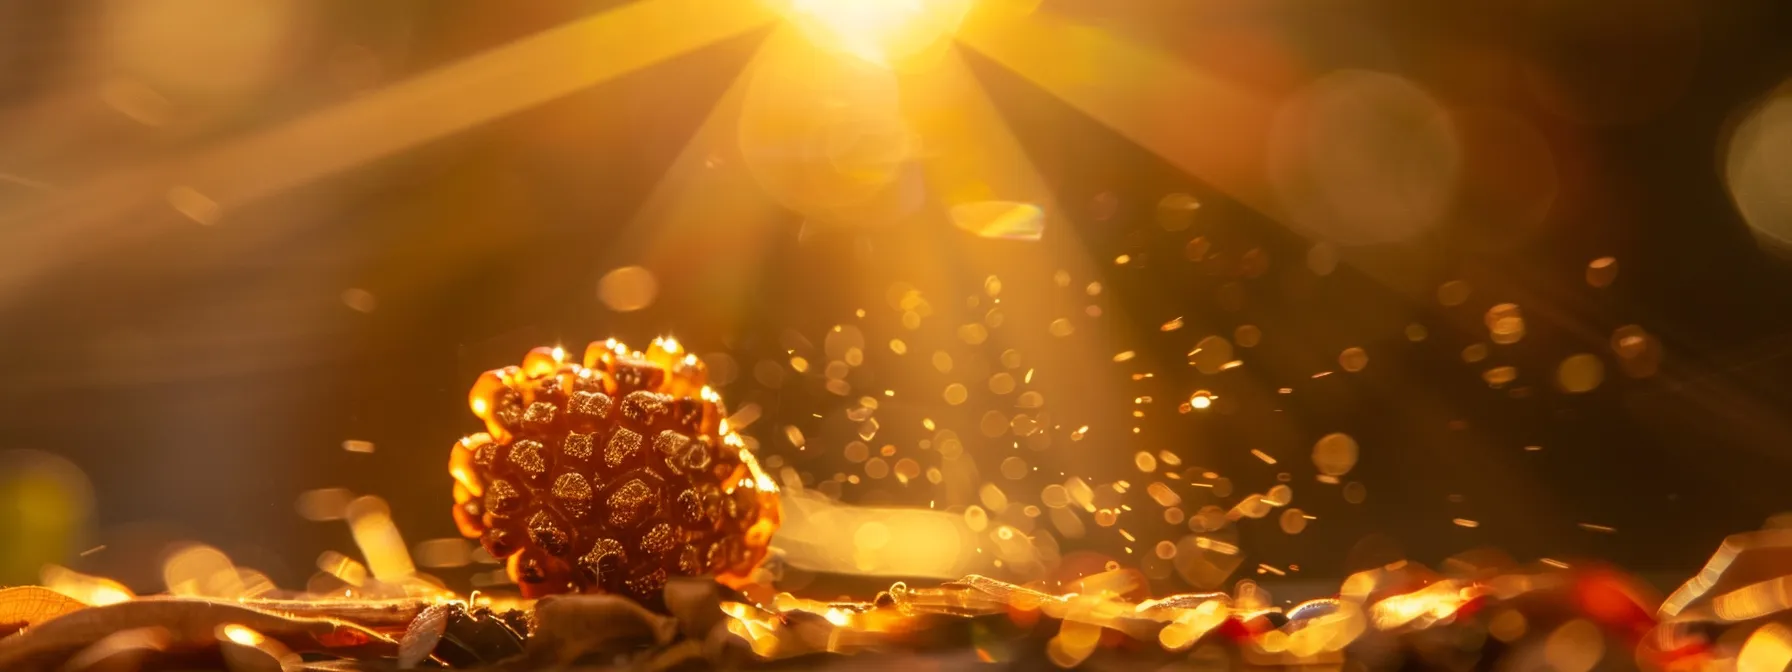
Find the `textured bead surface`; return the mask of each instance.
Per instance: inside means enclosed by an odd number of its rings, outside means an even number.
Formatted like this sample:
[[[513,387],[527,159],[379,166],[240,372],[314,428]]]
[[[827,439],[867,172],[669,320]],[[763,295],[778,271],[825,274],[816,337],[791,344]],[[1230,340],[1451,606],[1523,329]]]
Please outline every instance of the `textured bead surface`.
[[[462,533],[478,540],[492,556],[506,560],[510,575],[529,597],[569,591],[620,593],[654,605],[668,576],[710,574],[737,588],[764,556],[780,517],[776,490],[738,437],[727,430],[719,397],[705,385],[703,366],[670,341],[656,340],[645,353],[631,351],[614,341],[591,343],[581,363],[572,363],[558,350],[536,348],[520,365],[483,373],[470,393],[470,406],[488,430],[459,440],[449,462],[454,481],[455,519]]]

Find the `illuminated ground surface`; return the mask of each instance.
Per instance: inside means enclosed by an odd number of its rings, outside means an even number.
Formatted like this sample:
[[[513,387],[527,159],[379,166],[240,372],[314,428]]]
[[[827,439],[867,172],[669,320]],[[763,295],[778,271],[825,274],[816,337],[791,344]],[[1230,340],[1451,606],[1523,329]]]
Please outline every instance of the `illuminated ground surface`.
[[[268,585],[333,591],[379,562],[339,519],[347,511],[388,511],[409,557],[455,590],[512,591],[500,568],[456,540],[442,455],[477,424],[463,409],[471,381],[536,346],[674,334],[705,360],[741,431],[783,487],[854,516],[790,521],[781,588],[816,598],[868,597],[898,579],[925,586],[974,572],[1014,581],[1069,581],[1112,564],[1141,571],[1156,595],[1257,582],[1279,602],[1329,596],[1351,572],[1406,558],[1434,567],[1461,551],[1496,547],[1520,563],[1612,561],[1664,593],[1692,575],[1725,535],[1756,529],[1784,509],[1791,307],[1783,168],[1790,163],[1784,9],[1773,3],[1477,3],[1443,8],[1386,0],[1326,10],[1293,3],[990,3],[947,42],[869,27],[902,25],[909,3],[787,18],[748,4],[692,20],[679,2],[608,3],[256,4],[219,31],[127,9],[0,7],[0,250],[6,443],[0,494],[26,514],[1,517],[0,583],[46,583],[45,562],[115,579],[140,594],[167,591],[174,541],[218,549],[233,580],[179,589],[212,596]],[[1215,576],[1189,564],[1217,543],[1237,548],[1239,564]]]

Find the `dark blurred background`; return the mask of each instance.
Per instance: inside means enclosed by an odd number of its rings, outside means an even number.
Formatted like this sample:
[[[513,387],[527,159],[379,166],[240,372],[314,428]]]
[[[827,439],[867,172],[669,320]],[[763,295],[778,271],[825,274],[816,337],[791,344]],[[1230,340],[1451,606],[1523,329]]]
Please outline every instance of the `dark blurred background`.
[[[1694,572],[1725,535],[1759,527],[1792,502],[1792,264],[1785,260],[1792,118],[1772,96],[1792,74],[1792,5],[1771,0],[1553,0],[1536,2],[1048,0],[1035,9],[1286,106],[1336,175],[1379,174],[1353,153],[1400,152],[1423,119],[1357,141],[1323,144],[1381,103],[1450,112],[1457,186],[1430,226],[1397,242],[1324,241],[1295,206],[1273,218],[1227,188],[1276,173],[1208,181],[975,48],[956,51],[1050,194],[1044,241],[982,238],[953,225],[946,193],[928,192],[899,216],[837,222],[756,192],[731,121],[715,114],[775,28],[753,30],[317,177],[272,185],[237,203],[214,203],[180,173],[263,133],[522,39],[629,3],[559,1],[209,2],[0,1],[0,486],[0,583],[35,582],[43,562],[114,577],[141,591],[160,590],[160,556],[179,539],[211,544],[284,587],[303,588],[323,550],[355,551],[345,524],[304,519],[294,507],[303,493],[331,487],[385,498],[407,542],[454,537],[445,464],[452,441],[477,427],[464,398],[478,372],[518,361],[531,346],[674,334],[714,366],[729,406],[763,411],[747,429],[765,460],[846,503],[962,510],[980,501],[953,479],[874,477],[842,453],[860,427],[839,413],[861,395],[880,396],[881,444],[929,469],[947,464],[923,418],[960,435],[975,474],[1008,490],[1010,523],[1053,538],[1056,556],[1140,562],[1156,542],[1189,535],[1147,497],[1135,454],[1168,452],[1228,479],[1232,493],[1176,484],[1187,514],[1274,486],[1284,471],[1310,521],[1298,535],[1278,529],[1276,513],[1234,526],[1246,562],[1232,578],[1335,583],[1345,572],[1404,555],[1430,564],[1467,549],[1495,546],[1518,559],[1607,560],[1670,585]],[[982,411],[1003,402],[983,381],[1003,369],[1004,333],[1025,331],[1022,372],[1037,367],[1052,425],[1046,447],[980,433]],[[1098,485],[1129,479],[1128,512],[1110,527],[1083,513],[1080,538],[1020,511],[1068,474]],[[1333,431],[1358,441],[1360,504],[1313,478],[1312,444]],[[844,396],[823,388],[828,330],[848,323],[863,335],[865,356]],[[1242,324],[1263,334],[1236,371],[1201,373],[1186,354],[1205,335],[1237,339]],[[642,308],[621,311],[598,290],[606,273],[637,265],[652,275]],[[1584,393],[1565,392],[1557,367],[1578,352],[1603,361],[1603,380]],[[1508,302],[1522,310],[1521,340],[1491,343],[1489,309]],[[958,326],[988,319],[995,275],[1008,320],[968,344]],[[263,172],[308,164],[310,153],[286,146],[250,154]],[[925,296],[936,315],[908,330],[897,282]],[[428,568],[459,589],[490,565]],[[1200,203],[1187,222],[1165,222],[1167,194]],[[939,389],[956,380],[970,387],[969,404],[944,405]],[[1177,412],[1197,389],[1218,395],[1212,409]],[[1412,186],[1345,180],[1345,196]],[[1036,467],[1017,478],[999,474],[1010,453]],[[1190,588],[1159,562],[1162,591]],[[1189,126],[1176,133],[1225,137],[1230,128]],[[1072,336],[1045,337],[1057,317],[1075,324]],[[937,349],[958,363],[941,373],[927,355]],[[1295,199],[1303,182],[1262,190]],[[1367,366],[1339,362],[1361,347]]]

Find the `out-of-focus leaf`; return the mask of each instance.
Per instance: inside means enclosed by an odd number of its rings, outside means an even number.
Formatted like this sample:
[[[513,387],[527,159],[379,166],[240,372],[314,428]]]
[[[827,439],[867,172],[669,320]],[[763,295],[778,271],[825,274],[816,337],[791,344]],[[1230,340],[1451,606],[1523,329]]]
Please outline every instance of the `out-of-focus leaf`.
[[[36,586],[19,587],[0,589],[0,638],[19,629],[32,626],[72,612],[87,608],[86,604],[50,589]]]

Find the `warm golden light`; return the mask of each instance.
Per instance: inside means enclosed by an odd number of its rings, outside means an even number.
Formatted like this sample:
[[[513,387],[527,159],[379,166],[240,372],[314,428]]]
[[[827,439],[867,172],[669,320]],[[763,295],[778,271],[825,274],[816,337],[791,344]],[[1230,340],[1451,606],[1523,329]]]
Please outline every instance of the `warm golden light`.
[[[920,54],[942,46],[963,20],[971,0],[779,0],[777,4],[811,41],[825,49],[849,54],[878,65],[891,67]]]

